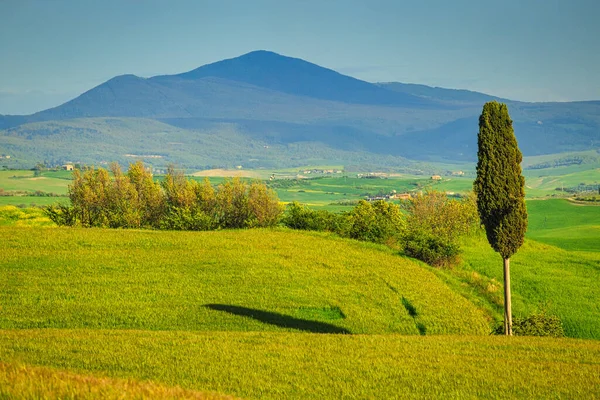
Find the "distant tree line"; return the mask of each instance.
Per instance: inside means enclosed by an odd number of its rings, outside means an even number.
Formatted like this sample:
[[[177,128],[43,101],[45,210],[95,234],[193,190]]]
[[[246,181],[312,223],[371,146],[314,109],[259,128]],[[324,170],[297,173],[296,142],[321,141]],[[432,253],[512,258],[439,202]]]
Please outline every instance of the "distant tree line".
[[[557,159],[550,161],[530,165],[525,169],[539,169],[554,168],[573,165],[589,164],[593,163],[597,163],[599,160],[597,156],[581,155],[576,155],[574,156],[568,156]]]
[[[156,182],[150,172],[146,169],[141,161],[130,165],[125,175],[117,163],[112,164],[109,171],[102,168],[89,168],[83,171],[76,169],[73,173],[73,181],[68,190],[68,196],[71,201],[70,205],[57,205],[46,207],[46,214],[59,225],[91,227],[130,228],[146,228],[176,230],[206,230],[231,228],[267,227],[277,225],[283,210],[275,193],[260,182],[249,183],[236,178],[226,181],[215,189],[206,178],[202,183],[186,178],[183,173],[170,166],[162,182]]]

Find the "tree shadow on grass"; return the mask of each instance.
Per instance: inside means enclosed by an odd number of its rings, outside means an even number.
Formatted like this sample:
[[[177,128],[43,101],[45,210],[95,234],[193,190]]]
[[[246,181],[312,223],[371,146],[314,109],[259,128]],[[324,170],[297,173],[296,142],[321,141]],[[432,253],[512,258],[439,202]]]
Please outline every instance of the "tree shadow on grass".
[[[301,319],[278,313],[238,306],[219,304],[207,304],[203,306],[213,310],[226,312],[235,315],[249,317],[261,322],[286,328],[296,329],[309,332],[316,333],[350,334],[350,330],[326,323],[317,321]]]

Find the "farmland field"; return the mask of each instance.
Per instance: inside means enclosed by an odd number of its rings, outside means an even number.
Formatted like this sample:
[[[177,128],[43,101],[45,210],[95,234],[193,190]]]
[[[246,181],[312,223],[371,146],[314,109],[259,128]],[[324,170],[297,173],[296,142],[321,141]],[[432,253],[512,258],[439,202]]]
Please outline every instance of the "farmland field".
[[[316,208],[323,208],[333,211],[349,210],[353,203],[368,196],[375,196],[379,194],[389,194],[393,191],[399,193],[435,190],[456,193],[465,193],[471,191],[473,178],[472,173],[462,176],[443,175],[441,180],[435,181],[428,176],[419,175],[391,174],[386,178],[358,178],[356,173],[349,173],[317,176],[303,175],[306,179],[290,179],[301,174],[301,169],[289,169],[285,170],[209,170],[196,172],[191,178],[198,180],[210,177],[211,183],[216,185],[224,181],[226,176],[242,176],[246,179],[266,179],[272,174],[277,178],[270,183],[277,192],[282,202],[297,201]],[[563,197],[567,194],[555,189],[576,187],[582,183],[592,185],[600,183],[600,169],[595,165],[585,164],[565,167],[525,170],[527,188],[526,193],[528,199],[556,196]],[[55,193],[62,196],[66,195],[71,175],[70,171],[43,171],[40,176],[34,176],[34,172],[29,170],[0,171],[0,188],[9,191],[33,192],[37,190],[49,193]],[[23,196],[0,197],[0,205],[46,205],[67,200],[63,198],[52,198]],[[318,168],[341,168],[338,166]]]
[[[0,360],[14,370],[22,365],[50,367],[50,375],[68,371],[86,379],[135,379],[134,385],[178,386],[186,390],[215,392],[248,398],[421,397],[497,397],[500,393],[510,397],[600,397],[597,378],[600,371],[600,342],[568,339],[510,338],[489,336],[489,315],[439,280],[429,268],[398,256],[385,247],[336,238],[325,234],[262,230],[210,232],[171,232],[60,228],[30,228],[4,227],[0,229],[0,305]]]
[[[600,205],[588,204],[576,204],[563,199],[553,199],[541,201],[529,201],[527,204],[529,215],[528,237],[546,243],[568,250],[576,250],[600,252]]]
[[[67,171],[56,173],[49,173],[45,176],[34,176],[34,171],[24,170],[18,170],[14,171],[0,171],[0,187],[7,191],[12,191],[16,190],[23,191],[34,191],[38,190],[51,193],[62,194],[67,194],[67,187],[70,182],[69,178],[64,175]]]

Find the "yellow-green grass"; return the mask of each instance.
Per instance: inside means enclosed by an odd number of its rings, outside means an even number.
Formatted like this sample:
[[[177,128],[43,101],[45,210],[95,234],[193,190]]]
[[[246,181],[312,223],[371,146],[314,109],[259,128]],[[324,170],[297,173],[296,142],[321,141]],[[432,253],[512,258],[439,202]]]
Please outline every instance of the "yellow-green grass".
[[[554,199],[550,200],[528,201],[527,205],[529,217],[529,223],[527,236],[536,240],[569,250],[579,250],[600,252],[600,206],[594,204],[574,203],[564,199]]]
[[[34,367],[29,365],[11,364],[0,362],[0,399],[7,399],[160,399],[185,399],[208,400],[233,399],[233,397],[211,393],[205,393],[161,385],[150,382],[127,379],[119,379],[77,374],[45,367]]]
[[[6,205],[8,206],[0,206],[0,226],[37,227],[43,226],[44,227],[56,226],[44,213],[42,209],[38,208],[18,208],[14,206]]]
[[[5,206],[32,207],[40,207],[49,205],[53,205],[58,203],[65,204],[71,203],[68,197],[57,197],[35,196],[0,196],[0,207]]]
[[[420,398],[571,398],[592,399],[600,397],[600,342],[568,339],[498,337],[493,336],[420,336],[382,335],[343,335],[278,332],[157,332],[126,330],[41,330],[0,330],[0,358],[7,362],[26,363],[69,370],[79,374],[91,374],[122,379],[150,380],[168,386],[176,385],[189,390],[214,391],[249,398],[273,399],[290,398],[315,399],[346,398]]]
[[[489,334],[489,322],[484,312],[453,291],[427,269],[395,254],[386,247],[337,238],[323,234],[283,230],[279,231],[259,230],[204,232],[176,232],[61,228],[30,228],[0,227],[0,328],[91,328],[214,331],[293,331],[353,333],[452,334]]]
[[[525,316],[545,308],[551,313],[558,315],[563,323],[567,336],[581,338],[600,339],[600,256],[600,252],[569,251],[527,239],[525,243],[511,259],[511,282],[513,314],[519,316]],[[478,289],[480,295],[488,299],[500,317],[503,301],[503,273],[501,257],[491,249],[484,235],[465,239],[463,246],[463,262],[451,273]]]
[[[7,191],[40,191],[59,194],[66,194],[70,181],[61,176],[42,176],[34,177],[34,171],[26,170],[8,170],[6,171],[0,171],[0,187]]]

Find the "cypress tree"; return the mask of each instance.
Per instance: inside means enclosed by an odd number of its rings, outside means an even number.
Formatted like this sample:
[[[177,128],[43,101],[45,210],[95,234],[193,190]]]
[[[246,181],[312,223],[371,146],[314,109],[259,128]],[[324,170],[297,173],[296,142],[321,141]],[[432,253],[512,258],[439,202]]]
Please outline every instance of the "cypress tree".
[[[474,190],[477,196],[477,207],[481,221],[485,228],[487,238],[492,248],[502,256],[504,267],[504,298],[505,302],[504,319],[504,331],[506,335],[512,335],[512,325],[510,283],[510,257],[517,252],[524,241],[524,237],[527,227],[527,212],[524,198],[525,194],[524,188],[525,182],[521,169],[522,154],[518,147],[507,106],[494,101],[485,104],[479,120],[477,176],[474,185]]]

